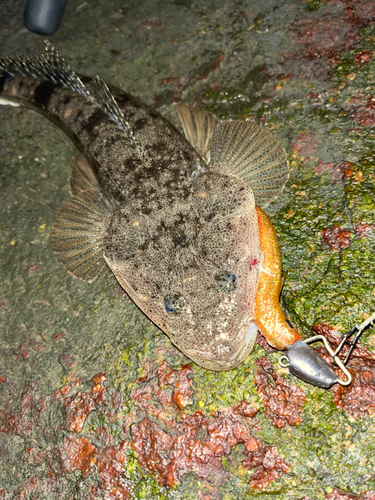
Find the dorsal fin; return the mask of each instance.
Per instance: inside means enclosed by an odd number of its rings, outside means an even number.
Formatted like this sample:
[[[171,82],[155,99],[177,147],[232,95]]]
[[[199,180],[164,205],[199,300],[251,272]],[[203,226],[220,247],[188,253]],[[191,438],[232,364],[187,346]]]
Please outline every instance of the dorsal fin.
[[[134,136],[129,123],[125,118],[116,101],[105,82],[97,75],[92,82],[96,91],[95,97],[98,99],[97,103],[101,108],[105,110],[110,117],[118,126],[121,129],[125,132],[133,144],[139,156],[145,161],[147,161],[144,149]]]
[[[210,150],[212,138],[216,125],[221,121],[210,112],[203,111],[199,111],[189,105],[179,104],[176,107],[180,121],[183,127],[186,138],[192,145],[198,153],[206,162],[208,164],[210,160]]]
[[[145,161],[147,161],[144,149],[135,137],[128,122],[125,118],[114,97],[103,80],[96,76],[92,81],[95,91],[91,94],[79,77],[70,67],[54,46],[46,39],[45,44],[46,55],[38,56],[32,59],[30,57],[22,58],[23,57],[0,59],[0,72],[6,73],[12,76],[18,74],[35,78],[40,78],[71,89],[79,94],[92,103],[100,107],[115,124],[127,135],[138,154]]]

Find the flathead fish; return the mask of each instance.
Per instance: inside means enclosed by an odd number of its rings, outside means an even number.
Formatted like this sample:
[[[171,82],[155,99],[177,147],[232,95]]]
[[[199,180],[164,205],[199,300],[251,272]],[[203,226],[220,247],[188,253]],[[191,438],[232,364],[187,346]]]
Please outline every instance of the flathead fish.
[[[0,98],[2,104],[11,103],[31,108],[44,115],[66,132],[82,153],[74,162],[70,182],[72,197],[57,214],[52,233],[54,253],[65,269],[77,278],[92,282],[111,271],[138,307],[158,326],[183,353],[198,364],[212,370],[229,370],[241,363],[250,354],[258,329],[275,348],[284,349],[300,339],[298,332],[287,323],[279,304],[279,296],[282,282],[280,253],[274,228],[262,208],[279,195],[288,179],[288,165],[285,150],[271,133],[253,123],[238,121],[220,121],[213,114],[184,105],[176,107],[186,138],[170,123],[155,111],[124,91],[108,86],[98,77],[77,76],[53,46],[47,42],[45,55],[33,58],[0,59]]]

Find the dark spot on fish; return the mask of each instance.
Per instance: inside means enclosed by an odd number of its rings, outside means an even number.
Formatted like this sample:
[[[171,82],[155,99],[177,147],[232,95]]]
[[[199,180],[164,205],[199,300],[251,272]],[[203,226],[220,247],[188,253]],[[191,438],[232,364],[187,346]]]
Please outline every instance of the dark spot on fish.
[[[54,83],[47,81],[42,81],[38,86],[35,91],[35,95],[34,96],[35,102],[39,104],[44,107],[47,107],[49,103],[51,97],[55,90],[56,86]]]
[[[138,131],[144,128],[144,127],[147,123],[147,120],[144,118],[139,118],[141,119],[136,120],[132,127],[133,131]]]
[[[61,104],[67,106],[69,105],[71,101],[71,97],[67,95],[68,96],[65,96],[63,100],[62,99]]]
[[[165,141],[160,141],[157,143],[155,143],[151,146],[147,147],[147,152],[149,152],[149,154],[154,155],[152,154],[159,155],[160,153],[164,153],[167,145],[163,142]]]
[[[90,134],[93,132],[94,128],[101,124],[102,120],[103,120],[104,114],[101,110],[95,110],[92,114],[88,119],[85,125],[87,133]]]
[[[124,136],[122,135],[111,135],[107,137],[106,138],[106,146],[108,147],[112,146],[118,142],[124,142]]]
[[[188,247],[190,243],[188,238],[187,238],[186,234],[179,232],[176,232],[172,233],[172,240],[175,246],[177,247],[184,248]]]
[[[183,157],[186,162],[193,162],[196,158],[196,153],[191,153],[184,149],[182,155],[183,153]]]

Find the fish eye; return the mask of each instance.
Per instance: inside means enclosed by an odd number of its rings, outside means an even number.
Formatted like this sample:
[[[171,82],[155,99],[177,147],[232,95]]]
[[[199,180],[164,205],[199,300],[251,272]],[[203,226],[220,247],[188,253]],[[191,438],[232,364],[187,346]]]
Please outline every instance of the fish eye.
[[[217,277],[218,285],[219,290],[226,293],[229,293],[237,288],[236,278],[234,274],[224,270],[222,271],[221,271]]]
[[[175,294],[169,294],[165,296],[165,307],[167,312],[171,314],[175,314],[177,315],[181,314],[184,306],[184,301],[181,295]]]

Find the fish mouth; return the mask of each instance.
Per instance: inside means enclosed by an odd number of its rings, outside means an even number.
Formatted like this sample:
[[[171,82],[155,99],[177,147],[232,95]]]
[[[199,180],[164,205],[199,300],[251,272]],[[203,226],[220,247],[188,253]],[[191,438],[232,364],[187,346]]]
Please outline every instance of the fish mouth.
[[[212,352],[193,349],[186,349],[182,352],[199,365],[207,369],[215,371],[227,371],[233,369],[244,361],[251,351],[254,345],[258,331],[256,324],[252,321],[251,323],[241,328],[240,335],[243,336],[243,341],[240,341],[237,349],[226,356],[220,356],[220,351],[214,354]]]

